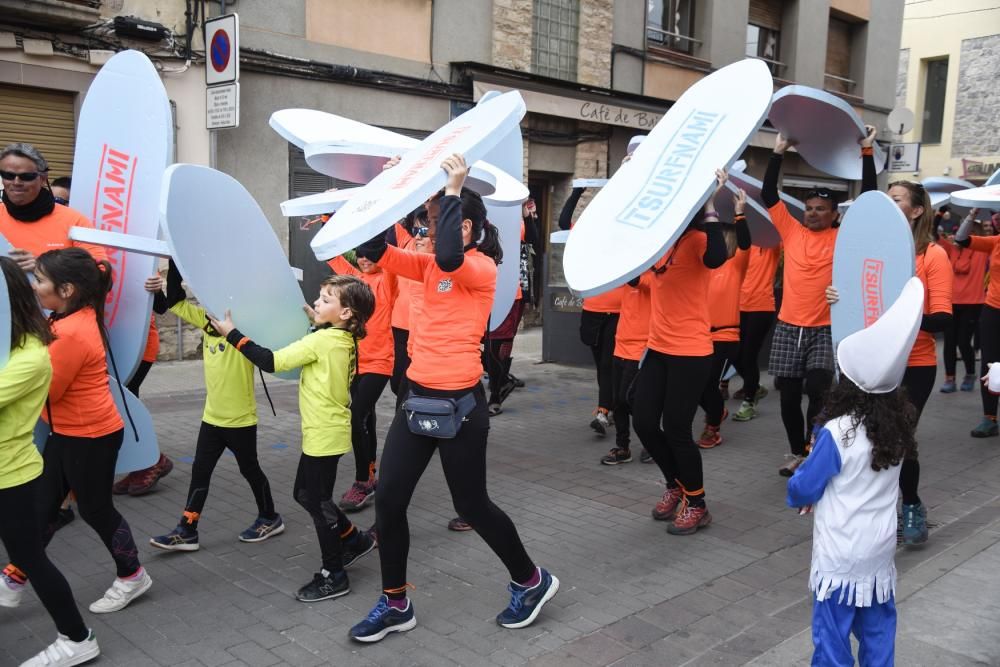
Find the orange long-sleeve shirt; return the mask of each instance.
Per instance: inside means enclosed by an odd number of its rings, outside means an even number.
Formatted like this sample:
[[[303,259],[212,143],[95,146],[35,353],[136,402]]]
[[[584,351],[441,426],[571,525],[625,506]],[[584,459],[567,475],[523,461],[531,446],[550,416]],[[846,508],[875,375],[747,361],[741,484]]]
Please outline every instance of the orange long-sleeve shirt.
[[[924,285],[925,291],[924,314],[941,313],[952,313],[952,287],[953,279],[952,268],[946,252],[941,246],[931,243],[925,253],[916,257],[916,275]],[[908,366],[933,366],[937,364],[935,339],[933,334],[922,330],[918,334],[907,363]]]
[[[705,266],[703,259],[707,246],[707,235],[701,231],[693,230],[684,234],[662,260],[655,265],[653,284],[651,292],[651,309],[648,348],[661,353],[680,356],[707,356],[712,354],[713,346],[710,331],[708,296],[710,269]]]
[[[338,274],[357,276],[369,286],[375,297],[375,310],[366,324],[366,336],[358,342],[359,360],[359,372],[363,374],[372,373],[391,376],[394,362],[394,347],[391,329],[391,318],[394,304],[398,293],[397,280],[394,274],[384,271],[365,273],[359,270],[342,257],[336,257],[327,263]]]
[[[788,211],[784,203],[780,202],[768,210],[773,223],[781,235],[784,251],[784,273],[782,306],[778,318],[782,321],[793,326],[808,327],[828,326],[831,322],[830,309],[825,297],[825,288],[831,284],[834,248],[838,230],[834,228],[814,232],[801,225]]]
[[[749,263],[740,293],[739,310],[745,312],[773,312],[776,308],[774,293],[774,282],[781,254],[781,245],[770,248],[764,248],[752,247],[748,252],[750,256]]]
[[[641,275],[638,285],[634,287],[627,284],[623,286],[623,293],[620,314],[620,318],[616,331],[616,342],[613,354],[617,357],[628,360],[639,361],[647,346],[650,324],[650,293],[654,277],[650,270]]]
[[[738,342],[740,338],[740,302],[741,286],[747,273],[752,250],[737,250],[735,255],[718,268],[711,270],[708,292],[708,301],[712,342]]]
[[[987,237],[973,236],[970,239],[970,248],[976,252],[988,254],[991,268],[986,298],[986,304],[994,308],[1000,309],[1000,236]]]

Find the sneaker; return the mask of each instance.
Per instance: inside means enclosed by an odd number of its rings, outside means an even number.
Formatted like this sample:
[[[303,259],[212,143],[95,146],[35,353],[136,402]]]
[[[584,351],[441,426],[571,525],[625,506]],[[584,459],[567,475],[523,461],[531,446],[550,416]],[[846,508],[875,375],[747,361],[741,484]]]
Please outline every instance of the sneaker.
[[[710,449],[722,444],[723,440],[718,426],[713,426],[706,424],[704,429],[697,443],[700,448],[705,449]]]
[[[342,541],[342,564],[345,569],[351,566],[358,560],[372,551],[376,546],[376,541],[370,533],[355,527],[354,534],[346,540]]]
[[[996,437],[998,434],[998,425],[996,421],[985,416],[982,421],[971,431],[970,435],[977,438]]]
[[[600,436],[605,436],[610,425],[607,412],[599,408],[594,412],[595,418],[590,422],[590,427]]]
[[[112,485],[112,491],[113,495],[126,495],[129,493],[129,489],[132,484],[137,481],[136,473],[130,473]]]
[[[962,382],[960,386],[960,390],[964,392],[969,392],[973,391],[976,385],[976,375],[965,375]]]
[[[363,482],[355,481],[352,485],[343,495],[339,503],[342,510],[346,512],[354,512],[362,509],[371,503],[374,499],[376,488],[374,478]]]
[[[165,535],[150,538],[150,544],[157,548],[170,551],[196,551],[200,548],[198,535],[197,531],[182,526],[178,526],[171,532]]]
[[[103,597],[90,605],[89,610],[93,613],[111,613],[123,609],[134,600],[150,589],[153,582],[146,570],[142,568],[140,577],[133,579],[126,579],[116,578],[112,585],[105,593]]]
[[[732,417],[733,421],[744,422],[750,421],[757,416],[756,405],[754,402],[743,400],[738,411]]]
[[[640,462],[646,464],[653,463],[653,458],[645,448],[643,448],[640,454]]]
[[[630,462],[633,460],[629,449],[617,447],[610,450],[608,454],[602,458],[600,462],[605,465],[617,465]]]
[[[673,522],[667,528],[668,533],[676,535],[689,535],[694,533],[700,528],[707,527],[712,522],[712,517],[703,503],[700,507],[691,506],[685,497],[682,503]]]
[[[754,402],[757,402],[763,398],[768,394],[768,390],[760,384],[757,390],[755,393]],[[745,401],[746,399],[744,388],[742,388],[733,393],[732,398],[735,400]]]
[[[678,505],[682,499],[683,493],[679,487],[667,487],[659,501],[657,502],[652,511],[652,517],[656,520],[666,521],[674,518]]]
[[[352,627],[349,633],[350,637],[357,641],[369,643],[380,641],[391,632],[404,632],[413,629],[416,625],[416,621],[412,603],[407,599],[405,609],[396,609],[389,606],[387,595],[383,594],[379,598],[375,606],[364,620]]]
[[[763,386],[759,386],[755,394],[754,401],[758,402],[768,395],[768,390]]]
[[[512,374],[508,372],[508,376],[513,383],[515,388],[525,388],[525,382]]]
[[[511,600],[508,607],[496,616],[497,623],[503,627],[510,629],[522,628],[532,624],[536,619],[542,608],[559,590],[559,580],[543,568],[538,568],[540,582],[531,588],[512,582],[508,586],[508,590],[511,594]]]
[[[942,385],[939,389],[940,393],[953,393],[957,391],[957,387],[954,378],[946,378],[945,382]]]
[[[16,581],[5,572],[0,573],[0,606],[10,608],[14,608],[19,606],[25,585]]]
[[[902,536],[904,545],[913,545],[926,542],[928,538],[928,529],[926,521],[926,507],[921,503],[909,505],[907,504],[902,504],[903,528]]]
[[[259,516],[251,526],[239,534],[238,538],[242,542],[252,543],[264,541],[269,538],[280,534],[285,531],[285,526],[280,515],[276,515],[274,519],[267,519]]]
[[[58,634],[57,639],[36,656],[22,663],[20,667],[68,667],[85,663],[100,655],[100,650],[95,635],[91,629],[86,639],[76,643],[63,634]]]
[[[296,593],[295,598],[302,602],[311,603],[343,596],[351,592],[347,572],[331,573],[325,570],[323,572],[315,573],[312,581],[300,588]]]
[[[507,399],[514,390],[516,386],[513,380],[508,375],[508,380],[499,389],[498,394],[499,402],[502,403]]]
[[[174,464],[169,458],[161,454],[158,462],[151,467],[144,470],[134,472],[129,476],[131,479],[128,490],[128,494],[132,496],[140,496],[148,493],[154,489],[159,480],[168,475],[173,470]]]
[[[488,404],[488,415],[491,417],[499,415],[503,412],[502,405],[498,402],[492,402]]]
[[[460,517],[456,517],[449,521],[447,526],[449,530],[459,532],[464,532],[472,530],[472,528],[470,524]]]
[[[786,477],[791,477],[799,466],[804,462],[805,458],[804,456],[787,454],[785,455],[786,461],[779,469],[779,475]]]

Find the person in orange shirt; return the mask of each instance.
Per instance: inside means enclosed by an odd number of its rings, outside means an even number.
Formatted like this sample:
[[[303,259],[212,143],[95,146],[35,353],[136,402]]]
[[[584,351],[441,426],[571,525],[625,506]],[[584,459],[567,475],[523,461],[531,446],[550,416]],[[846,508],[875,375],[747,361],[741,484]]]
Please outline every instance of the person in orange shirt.
[[[721,423],[728,414],[721,388],[721,383],[728,369],[738,363],[740,346],[740,321],[739,302],[742,283],[747,271],[751,238],[744,212],[746,194],[741,190],[734,196],[735,224],[722,226],[727,252],[727,260],[722,266],[711,271],[708,296],[711,336],[713,343],[713,361],[708,382],[701,396],[700,405],[705,412],[705,426],[697,444],[700,448],[709,449],[722,444]]]
[[[558,580],[531,561],[510,518],[490,500],[486,485],[486,449],[489,426],[486,398],[481,381],[482,369],[480,347],[495,293],[497,265],[503,256],[497,231],[486,219],[486,209],[479,195],[462,187],[468,170],[461,155],[452,155],[441,164],[448,177],[443,195],[431,202],[439,208],[434,255],[404,251],[387,245],[381,235],[359,246],[357,253],[388,270],[422,283],[424,302],[420,316],[411,320],[412,360],[407,372],[409,396],[390,426],[382,458],[380,489],[376,496],[376,521],[383,591],[369,615],[349,631],[355,641],[376,642],[392,632],[408,631],[417,625],[413,608],[406,596],[409,541],[407,511],[414,489],[436,450],[456,509],[506,565],[511,578],[511,605],[497,616],[497,622],[507,628],[529,626],[558,589]],[[457,426],[452,438],[433,437],[444,420]],[[432,417],[428,411],[440,409],[454,415]]]
[[[411,308],[410,303],[413,292],[419,291],[419,283],[403,278],[397,278],[397,294],[392,311],[391,324],[394,347],[394,365],[389,384],[390,388],[397,398],[395,407],[399,409],[405,391],[400,389],[400,385],[405,379],[405,374],[410,362],[410,357],[408,352],[409,324]],[[387,234],[387,243],[402,249],[413,249],[416,242],[415,230],[428,228],[428,216],[426,207],[421,205],[392,227]]]
[[[52,311],[51,324],[55,340],[49,347],[53,372],[47,407],[41,414],[50,431],[45,447],[40,512],[47,522],[46,543],[51,539],[60,504],[69,490],[75,491],[81,518],[97,532],[116,564],[117,577],[103,597],[89,606],[92,613],[109,613],[122,609],[150,588],[153,581],[139,562],[138,551],[128,524],[113,505],[111,489],[118,453],[123,441],[124,425],[112,397],[108,381],[103,313],[105,299],[112,283],[111,266],[107,259],[97,263],[88,252],[78,247],[45,252],[38,257],[35,266],[35,291],[41,306]],[[5,569],[0,585],[18,593],[25,583],[16,562]]]
[[[776,378],[775,384],[780,394],[781,414],[791,451],[788,461],[779,468],[779,474],[790,477],[804,460],[814,421],[821,409],[824,397],[833,380],[834,361],[830,323],[830,309],[824,293],[832,278],[833,253],[837,235],[838,204],[829,190],[814,190],[806,195],[804,224],[800,224],[790,213],[779,197],[777,186],[784,152],[795,143],[778,132],[762,185],[761,197],[768,209],[771,220],[780,234],[784,248],[783,301],[773,335],[768,372]],[[866,126],[867,135],[861,141],[862,153],[871,153],[876,133],[874,126]],[[808,398],[805,418],[802,412],[803,389]]]
[[[358,342],[358,371],[351,384],[351,417],[352,445],[356,468],[355,482],[343,495],[339,504],[345,512],[358,511],[371,503],[376,492],[376,474],[377,442],[375,406],[391,377],[394,363],[394,343],[391,325],[391,317],[398,290],[397,278],[394,274],[384,271],[372,262],[362,257],[357,258],[357,269],[341,256],[327,262],[335,273],[358,277],[370,288],[375,298],[375,310],[366,325],[367,335]]]
[[[702,391],[710,380],[713,350],[710,329],[708,294],[711,271],[726,262],[726,246],[713,200],[724,183],[724,174],[720,173],[718,187],[705,205],[702,221],[692,222],[664,257],[653,268],[649,333],[646,352],[636,377],[632,408],[636,433],[664,475],[666,490],[651,512],[655,520],[674,520],[667,528],[671,534],[688,535],[712,522],[705,501],[701,454],[692,437],[691,428]]]
[[[766,339],[771,332],[776,319],[776,308],[774,284],[782,249],[780,244],[771,248],[753,248],[749,250],[749,263],[740,294],[740,356],[737,369],[743,380],[743,387],[734,394],[734,398],[742,400],[740,407],[733,416],[734,421],[749,421],[757,416],[756,405],[768,392],[760,383],[759,356]]]
[[[965,375],[960,387],[962,391],[973,391],[976,381],[973,339],[978,323],[980,312],[985,299],[985,278],[988,266],[989,256],[955,244],[951,234],[941,234],[937,242],[947,251],[954,272],[953,305],[953,316],[951,324],[945,333],[944,348],[945,381],[940,388],[940,393],[954,393],[958,388],[956,384],[957,349],[961,354],[965,369]],[[984,236],[983,224],[976,220],[971,227],[969,235]]]

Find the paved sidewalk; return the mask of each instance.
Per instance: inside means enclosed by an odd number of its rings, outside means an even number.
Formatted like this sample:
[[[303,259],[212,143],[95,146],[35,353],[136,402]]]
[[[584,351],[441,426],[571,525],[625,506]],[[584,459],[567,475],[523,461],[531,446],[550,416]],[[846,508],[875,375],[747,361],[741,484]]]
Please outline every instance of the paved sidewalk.
[[[723,423],[724,445],[703,453],[712,526],[691,537],[671,537],[648,513],[663,487],[655,466],[634,463],[610,468],[597,464],[614,439],[599,439],[587,428],[596,395],[592,370],[538,363],[540,330],[519,337],[513,371],[526,381],[492,422],[489,455],[490,495],[514,520],[530,554],[562,580],[562,588],[534,626],[517,631],[502,630],[492,619],[508,603],[507,576],[497,559],[474,533],[451,533],[444,527],[454,512],[438,462],[430,465],[414,497],[409,516],[412,537],[409,573],[419,626],[411,632],[367,647],[349,642],[346,630],[366,614],[380,592],[377,553],[352,567],[350,596],[306,606],[291,597],[320,565],[310,518],[289,497],[300,445],[295,384],[267,378],[277,417],[260,391],[259,453],[287,527],[285,534],[259,544],[241,544],[235,536],[254,519],[252,498],[230,455],[220,460],[202,521],[200,551],[192,554],[153,552],[147,538],[173,528],[184,503],[204,393],[199,361],[154,366],[141,393],[157,424],[162,449],[176,461],[175,471],[149,496],[115,500],[132,527],[154,584],[149,594],[123,612],[97,617],[85,609],[111,582],[114,567],[95,534],[78,520],[57,535],[48,551],[68,579],[103,648],[102,665],[550,665],[798,665],[808,661],[810,604],[807,586],[812,521],[784,507],[785,480],[776,471],[786,450],[775,393],[761,402],[761,417],[749,423]],[[976,440],[967,436],[979,413],[978,394],[934,392],[920,427],[921,495],[930,508],[931,540],[926,547],[899,551],[899,665],[1000,665],[1000,455],[1000,439]],[[55,628],[33,594],[17,609],[0,609],[0,665],[17,664],[54,639]],[[341,464],[336,488],[337,498],[352,481],[354,466],[349,454]],[[392,396],[387,392],[379,406],[381,435],[391,419]],[[374,521],[372,508],[352,516],[365,528]]]

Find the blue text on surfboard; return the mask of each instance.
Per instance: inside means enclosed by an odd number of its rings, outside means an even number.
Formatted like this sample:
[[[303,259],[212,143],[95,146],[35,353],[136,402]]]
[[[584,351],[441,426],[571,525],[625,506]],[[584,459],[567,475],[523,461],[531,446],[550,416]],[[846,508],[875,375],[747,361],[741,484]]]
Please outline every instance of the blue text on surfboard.
[[[636,195],[616,218],[620,223],[645,229],[651,227],[667,209],[683,187],[693,165],[709,139],[725,118],[724,114],[696,110],[691,112],[662,150],[652,171]]]

